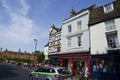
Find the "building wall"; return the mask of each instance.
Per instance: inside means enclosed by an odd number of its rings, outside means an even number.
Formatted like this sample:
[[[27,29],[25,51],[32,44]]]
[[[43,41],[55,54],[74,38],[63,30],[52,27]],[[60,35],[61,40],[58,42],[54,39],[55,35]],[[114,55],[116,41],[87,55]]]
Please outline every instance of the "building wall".
[[[104,52],[106,53],[106,51],[105,47],[107,47],[107,42],[105,36],[105,26],[104,22],[97,24],[90,27],[90,31],[91,43],[91,54],[100,54]]]
[[[30,53],[26,53],[26,50],[23,54],[23,52],[19,52],[18,50],[18,52],[10,51],[2,51],[4,52],[0,52],[0,57],[2,54],[2,58],[1,56],[0,58],[7,59],[11,58],[15,59],[13,58],[25,59],[36,60],[37,59],[36,54],[35,56],[32,52],[32,54]]]
[[[97,54],[103,54],[107,53],[106,49],[108,48],[107,41],[105,33],[106,31],[105,27],[105,23],[103,22],[90,26],[90,30],[91,44],[91,54],[94,54],[92,55]],[[116,18],[118,19],[115,19],[115,22],[118,35],[119,45],[120,43],[120,18]]]
[[[61,50],[61,30],[57,28],[55,26],[51,28],[50,27],[51,31],[49,37],[49,43],[48,52],[49,54],[47,55],[58,54]]]
[[[73,17],[69,19],[64,21],[62,27],[61,45],[62,48],[60,49],[62,49],[61,52],[64,53],[76,51],[75,52],[89,51],[89,36],[88,23],[89,15],[89,11],[85,11],[81,13],[76,16]],[[78,47],[77,44],[77,37],[79,34],[83,36],[81,38],[82,42],[82,46]],[[70,37],[71,37],[71,48],[68,48],[67,45],[67,38]],[[77,29],[77,21],[78,21],[81,20],[82,21],[82,25],[80,30]],[[71,33],[68,33],[68,25],[72,24],[70,25],[72,25],[72,29]]]
[[[115,19],[116,27],[118,31],[117,32],[118,34],[119,46],[120,49],[120,18],[116,18],[118,19]]]
[[[45,59],[48,59],[48,46],[44,47],[44,49]]]

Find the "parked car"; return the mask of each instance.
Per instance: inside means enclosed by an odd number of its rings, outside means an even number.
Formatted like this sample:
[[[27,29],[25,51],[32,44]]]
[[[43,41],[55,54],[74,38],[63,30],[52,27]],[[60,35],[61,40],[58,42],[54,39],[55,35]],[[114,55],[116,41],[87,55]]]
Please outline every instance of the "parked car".
[[[72,76],[70,72],[67,68],[63,67],[47,66],[40,66],[39,68],[34,71],[31,72],[29,76],[29,80],[72,80]]]

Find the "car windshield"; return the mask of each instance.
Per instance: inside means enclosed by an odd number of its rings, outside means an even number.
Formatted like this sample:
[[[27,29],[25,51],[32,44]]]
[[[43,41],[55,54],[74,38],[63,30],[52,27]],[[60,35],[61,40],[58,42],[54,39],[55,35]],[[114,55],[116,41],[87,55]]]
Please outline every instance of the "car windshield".
[[[59,69],[57,70],[59,74],[70,74],[70,71],[68,69],[64,68],[63,69]]]

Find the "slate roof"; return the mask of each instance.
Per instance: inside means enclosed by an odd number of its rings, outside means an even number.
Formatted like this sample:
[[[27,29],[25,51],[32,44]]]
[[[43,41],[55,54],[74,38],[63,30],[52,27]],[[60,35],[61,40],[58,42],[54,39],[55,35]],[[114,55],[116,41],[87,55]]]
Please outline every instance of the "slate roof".
[[[55,27],[54,23],[51,27],[52,29],[49,35],[50,36],[53,29],[54,29],[58,32],[62,31],[61,30],[61,28],[59,28]]]
[[[63,21],[67,20],[83,12],[87,10],[91,11],[92,9],[96,8],[96,5],[95,4],[87,8],[81,10],[77,12],[76,13],[74,9],[71,10],[69,18],[68,18],[64,20]]]
[[[49,42],[44,46],[45,47],[49,46]]]
[[[92,10],[91,10],[89,18],[89,26],[102,22],[108,20],[120,17],[120,0],[116,0],[118,1],[111,2],[113,3],[113,7],[114,7],[113,11],[109,12],[110,13],[105,13],[104,10],[104,6],[101,6]],[[108,4],[110,4],[109,2]],[[107,5],[107,4],[106,3],[106,5]]]

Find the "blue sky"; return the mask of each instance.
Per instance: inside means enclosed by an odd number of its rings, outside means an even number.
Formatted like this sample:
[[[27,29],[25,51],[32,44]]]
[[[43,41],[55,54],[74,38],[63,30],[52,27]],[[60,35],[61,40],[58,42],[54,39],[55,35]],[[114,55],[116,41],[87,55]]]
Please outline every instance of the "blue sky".
[[[49,30],[51,25],[54,24],[58,27],[60,28],[64,19],[68,18],[70,14],[69,13],[72,8],[76,11],[86,8],[94,4],[96,4],[96,6],[104,5],[105,4],[113,1],[115,0],[0,0],[0,48],[3,48],[4,51],[7,47],[8,50],[17,51],[20,49],[21,49],[21,51],[33,52],[35,49],[35,43],[34,39],[37,39],[37,50],[43,51],[44,50],[44,46],[47,44],[49,37]]]

